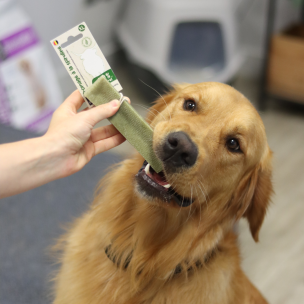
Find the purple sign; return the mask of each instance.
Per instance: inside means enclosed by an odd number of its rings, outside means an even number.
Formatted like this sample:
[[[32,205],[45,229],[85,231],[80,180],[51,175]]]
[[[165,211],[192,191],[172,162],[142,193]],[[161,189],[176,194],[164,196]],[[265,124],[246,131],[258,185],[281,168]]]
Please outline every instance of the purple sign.
[[[39,41],[38,37],[32,27],[27,27],[7,37],[0,40],[1,54],[0,59],[4,60],[17,54],[34,45],[38,43]]]

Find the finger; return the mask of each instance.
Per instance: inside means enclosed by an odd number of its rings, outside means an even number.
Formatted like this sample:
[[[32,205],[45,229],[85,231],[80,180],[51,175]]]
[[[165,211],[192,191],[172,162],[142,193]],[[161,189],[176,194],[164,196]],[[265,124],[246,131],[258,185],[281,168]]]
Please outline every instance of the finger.
[[[67,107],[71,109],[75,112],[79,109],[84,102],[84,100],[82,96],[78,90],[76,90],[64,101],[63,106]]]
[[[98,141],[94,143],[95,151],[95,155],[96,155],[109,150],[119,145],[125,141],[125,138],[119,133],[111,137]]]
[[[131,102],[129,98],[124,96],[124,100],[126,100],[130,105],[131,103]],[[86,111],[90,109],[89,107],[86,108],[81,111]]]
[[[124,96],[124,100],[126,100],[130,105],[131,103],[130,99],[126,96]]]
[[[100,127],[92,130],[91,137],[92,141],[94,142],[111,137],[117,134],[119,134],[119,131],[112,125],[108,125],[106,126]]]
[[[87,122],[93,126],[103,119],[113,116],[117,111],[119,108],[119,102],[118,100],[114,100],[110,102],[93,108],[92,108],[87,111],[80,112],[78,115],[83,117]]]

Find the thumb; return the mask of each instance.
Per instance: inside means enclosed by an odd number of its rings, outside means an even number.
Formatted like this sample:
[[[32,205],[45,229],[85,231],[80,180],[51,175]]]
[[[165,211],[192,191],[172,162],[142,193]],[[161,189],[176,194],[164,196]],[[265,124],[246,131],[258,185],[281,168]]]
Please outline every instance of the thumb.
[[[94,107],[86,111],[79,113],[79,114],[83,116],[85,120],[93,126],[103,119],[113,116],[117,111],[119,107],[120,104],[118,100],[112,100],[112,101],[105,104]]]

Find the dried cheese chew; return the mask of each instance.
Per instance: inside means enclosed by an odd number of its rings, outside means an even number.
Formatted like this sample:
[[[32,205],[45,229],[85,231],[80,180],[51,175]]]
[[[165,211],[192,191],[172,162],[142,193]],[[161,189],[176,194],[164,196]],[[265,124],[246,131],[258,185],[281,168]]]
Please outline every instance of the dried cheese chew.
[[[130,143],[144,158],[158,174],[162,170],[162,164],[153,151],[153,130],[147,123],[134,109],[127,101],[123,101],[117,113],[108,119],[117,129]],[[120,95],[112,85],[106,80],[105,76],[102,76],[93,84],[87,89],[84,95],[88,100],[96,106],[107,103],[114,99],[120,100]]]

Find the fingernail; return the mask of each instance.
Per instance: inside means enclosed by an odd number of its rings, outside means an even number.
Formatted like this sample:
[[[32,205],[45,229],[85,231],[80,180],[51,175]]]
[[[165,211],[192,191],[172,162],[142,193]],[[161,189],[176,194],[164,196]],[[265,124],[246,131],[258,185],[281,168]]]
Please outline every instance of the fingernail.
[[[115,100],[111,101],[113,107],[115,107],[115,108],[119,106],[119,101],[118,100]]]

